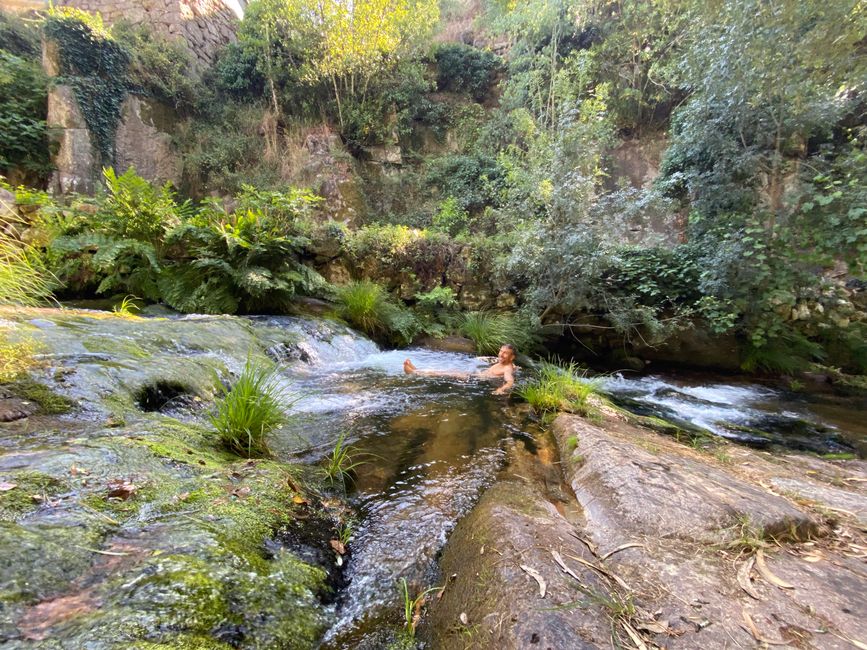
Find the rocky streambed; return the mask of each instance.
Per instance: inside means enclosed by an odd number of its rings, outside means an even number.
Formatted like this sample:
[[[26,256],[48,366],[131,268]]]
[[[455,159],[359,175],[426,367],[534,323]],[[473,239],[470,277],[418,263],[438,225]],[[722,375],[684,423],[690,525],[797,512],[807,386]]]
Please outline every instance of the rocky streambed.
[[[37,344],[39,363],[25,379],[0,387],[0,640],[3,647],[60,649],[255,648],[437,648],[754,647],[765,645],[817,648],[861,647],[865,640],[866,473],[864,461],[738,445],[719,437],[697,441],[694,429],[599,402],[592,418],[561,415],[548,430],[537,425],[522,405],[492,397],[489,384],[404,376],[400,364],[408,353],[421,367],[474,369],[481,362],[467,355],[432,351],[386,352],[340,324],[323,319],[206,317],[128,318],[92,311],[19,309],[0,311],[0,324],[12,338]],[[292,407],[292,422],[272,436],[273,459],[247,461],[220,450],[205,417],[220,384],[229,385],[251,357],[276,365],[288,389],[304,397]],[[324,481],[320,464],[340,436],[365,462],[345,491]],[[413,597],[431,587],[414,639],[404,630],[401,578]]]

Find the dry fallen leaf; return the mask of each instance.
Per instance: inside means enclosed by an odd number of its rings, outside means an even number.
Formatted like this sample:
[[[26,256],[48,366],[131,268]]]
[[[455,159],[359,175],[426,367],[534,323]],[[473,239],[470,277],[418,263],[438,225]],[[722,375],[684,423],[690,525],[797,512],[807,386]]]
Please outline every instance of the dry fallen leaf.
[[[137,491],[138,487],[131,483],[125,480],[116,480],[108,482],[109,491],[107,496],[110,498],[115,498],[123,500],[128,500]]]
[[[244,497],[248,496],[251,492],[251,488],[248,486],[244,486],[232,491],[232,495],[239,497]]]
[[[0,492],[10,491],[11,490],[17,487],[17,483],[7,482],[0,482]]]
[[[468,626],[468,617],[466,613],[462,611],[459,617],[460,621],[464,626]]]
[[[301,505],[305,505],[309,502],[301,496],[296,494],[293,498],[293,502],[296,504]]]
[[[755,557],[756,563],[756,567],[759,573],[764,579],[778,587],[785,589],[794,589],[795,587],[781,579],[771,572],[765,563],[762,549],[757,549]]]
[[[748,595],[757,600],[762,600],[762,598],[754,589],[751,582],[750,575],[755,562],[755,557],[751,557],[743,563],[737,573],[737,579],[738,583],[741,587]]]
[[[540,597],[543,598],[545,597],[547,589],[547,583],[540,573],[531,567],[524,565],[520,565],[520,568],[523,570],[536,580],[539,586]]]
[[[763,637],[760,633],[755,623],[751,617],[746,611],[742,610],[742,616],[745,623],[741,626],[752,635],[758,643],[768,645],[777,645],[786,646],[790,644],[785,641],[777,641]]]
[[[346,551],[345,546],[342,542],[336,539],[331,539],[329,542],[333,550],[340,555],[344,555]]]

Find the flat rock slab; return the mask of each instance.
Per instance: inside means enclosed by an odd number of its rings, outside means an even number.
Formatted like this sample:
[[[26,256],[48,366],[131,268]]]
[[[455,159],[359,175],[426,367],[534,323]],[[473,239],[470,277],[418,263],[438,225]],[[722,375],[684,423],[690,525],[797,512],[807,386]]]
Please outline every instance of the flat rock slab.
[[[586,512],[590,529],[608,529],[610,538],[627,532],[713,544],[725,542],[743,523],[772,536],[793,536],[804,538],[818,531],[819,522],[789,502],[687,453],[676,453],[670,446],[662,450],[655,434],[619,433],[610,424],[605,430],[581,418],[560,416],[554,425],[559,439],[572,439],[574,446],[567,472],[567,479]]]
[[[561,416],[554,422],[564,471],[588,520],[584,531],[608,569],[627,584],[637,606],[658,612],[657,620],[668,623],[666,633],[647,631],[646,643],[671,649],[746,647],[841,648],[862,647],[867,637],[867,574],[864,570],[864,550],[867,546],[858,516],[864,503],[861,487],[862,463],[831,463],[808,457],[780,457],[734,445],[724,447],[719,457],[692,449],[673,440],[629,424],[610,412],[598,424],[576,416]],[[759,568],[755,549],[762,548],[765,563]]]
[[[591,561],[585,546],[574,537],[574,527],[532,486],[518,480],[504,480],[490,488],[470,515],[459,524],[450,539],[440,564],[448,584],[441,598],[432,605],[426,628],[431,649],[472,648],[506,650],[524,648],[563,650],[596,648],[608,645],[611,631],[603,606],[593,599],[594,594],[608,594],[607,588],[595,573],[574,560],[573,555]],[[557,551],[582,582],[565,574],[555,562],[551,551]],[[545,584],[545,596],[540,596],[540,584],[532,575],[535,571]]]
[[[834,513],[843,514],[849,514],[855,518],[861,526],[867,528],[867,499],[864,494],[856,491],[821,484],[812,481],[791,477],[771,477],[768,482],[776,489],[795,495],[799,498],[816,503]]]
[[[17,420],[26,418],[36,413],[38,409],[38,405],[33,402],[12,397],[0,397],[0,422],[12,422]]]

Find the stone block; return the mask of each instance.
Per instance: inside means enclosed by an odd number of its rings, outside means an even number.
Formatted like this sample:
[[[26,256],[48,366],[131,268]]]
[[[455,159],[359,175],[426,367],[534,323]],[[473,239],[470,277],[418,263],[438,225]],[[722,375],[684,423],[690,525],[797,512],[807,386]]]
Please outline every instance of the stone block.
[[[48,103],[47,123],[50,128],[81,129],[86,128],[86,123],[79,107],[73,88],[68,85],[55,85],[49,90]]]
[[[81,128],[69,128],[61,131],[57,137],[59,145],[58,152],[53,161],[56,167],[51,182],[52,190],[56,193],[93,193],[98,169],[96,154],[88,130]]]
[[[135,168],[138,174],[150,181],[160,184],[169,181],[179,184],[181,174],[181,162],[172,145],[172,139],[170,134],[159,129],[172,121],[164,117],[166,109],[155,103],[135,96],[128,96],[122,107],[121,121],[118,127],[116,139],[116,166],[119,173],[131,167]]]

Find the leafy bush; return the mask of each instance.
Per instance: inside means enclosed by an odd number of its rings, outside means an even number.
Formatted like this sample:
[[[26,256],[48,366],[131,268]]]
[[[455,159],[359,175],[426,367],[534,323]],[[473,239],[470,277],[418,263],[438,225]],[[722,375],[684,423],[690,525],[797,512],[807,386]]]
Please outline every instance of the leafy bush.
[[[222,194],[239,192],[245,183],[261,187],[276,187],[281,185],[280,163],[263,157],[265,142],[261,133],[264,109],[261,105],[240,105],[230,101],[215,109],[207,120],[195,120],[179,127],[179,135],[185,155],[183,160],[185,184],[191,193],[202,196],[215,189]]]
[[[145,26],[135,25],[121,21],[112,26],[112,34],[119,44],[129,53],[128,80],[130,90],[140,94],[148,95],[177,109],[189,111],[195,106],[203,90],[191,73],[192,63],[188,48],[180,42],[163,37]]]
[[[536,378],[518,389],[517,394],[539,412],[544,413],[560,411],[576,412],[586,414],[588,410],[587,399],[590,395],[599,392],[598,383],[586,379],[586,372],[574,363],[562,366],[551,363],[543,363]]]
[[[500,58],[491,52],[466,45],[455,43],[448,43],[438,46],[434,54],[438,67],[438,74],[437,85],[439,90],[444,91],[467,93],[477,101],[482,102],[488,94],[496,76],[497,71],[503,66]]]
[[[476,348],[479,353],[491,355],[497,353],[503,344],[513,344],[519,353],[526,354],[539,345],[538,323],[525,314],[501,313],[486,311],[476,311],[465,314],[463,322],[460,327],[460,331],[474,342]]]
[[[28,59],[37,60],[41,54],[40,34],[38,28],[34,27],[31,22],[23,20],[13,13],[8,13],[0,10],[0,43],[2,43],[2,49],[11,54]]]
[[[48,81],[36,57],[25,58],[0,49],[0,172],[6,175],[18,170],[36,181],[44,179],[52,168],[50,160],[46,121]]]
[[[433,227],[453,237],[462,231],[466,229],[469,217],[468,212],[460,207],[457,201],[454,197],[449,197],[441,203],[438,212],[433,218]]]
[[[484,155],[475,156],[455,154],[436,159],[429,164],[425,181],[428,185],[438,188],[442,195],[453,198],[460,209],[471,213],[479,211],[487,205],[498,203],[502,170],[495,159]]]
[[[222,394],[209,417],[211,424],[217,431],[221,445],[236,454],[249,458],[271,456],[266,439],[267,435],[284,424],[287,418],[285,409],[299,398],[289,396],[281,384],[279,376],[276,371],[252,360],[248,360],[241,375],[229,390],[220,384]]]

